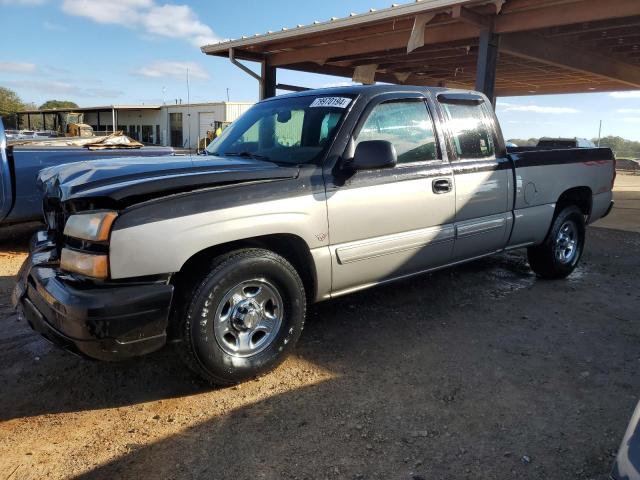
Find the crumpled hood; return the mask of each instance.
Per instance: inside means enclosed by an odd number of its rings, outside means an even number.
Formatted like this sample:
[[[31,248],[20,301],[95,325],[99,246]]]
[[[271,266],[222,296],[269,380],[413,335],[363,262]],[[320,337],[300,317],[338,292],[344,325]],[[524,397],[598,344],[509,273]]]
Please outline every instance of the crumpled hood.
[[[163,156],[161,157],[132,157],[95,161],[86,161],[50,167],[41,171],[38,177],[38,184],[47,196],[57,198],[61,201],[83,198],[108,198],[118,201],[133,197],[155,197],[167,194],[225,184],[295,178],[298,174],[298,166],[280,166],[271,162],[242,158],[203,156]]]

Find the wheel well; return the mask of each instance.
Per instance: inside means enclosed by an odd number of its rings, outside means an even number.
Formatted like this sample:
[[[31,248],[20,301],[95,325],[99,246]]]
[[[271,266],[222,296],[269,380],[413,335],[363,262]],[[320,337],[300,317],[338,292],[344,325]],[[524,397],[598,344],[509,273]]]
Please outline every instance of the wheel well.
[[[567,190],[561,194],[556,204],[555,213],[557,214],[563,208],[567,206],[574,205],[580,209],[584,215],[588,217],[590,215],[592,206],[592,192],[590,188],[585,186],[577,187]]]
[[[263,236],[255,237],[212,246],[195,254],[185,262],[180,271],[173,276],[171,282],[176,288],[175,298],[180,302],[183,293],[188,293],[194,281],[198,280],[207,273],[212,260],[220,255],[244,248],[263,248],[274,252],[288,260],[296,270],[300,276],[304,286],[308,302],[312,302],[315,298],[316,290],[316,274],[314,262],[307,243],[299,236],[291,234],[274,234]]]

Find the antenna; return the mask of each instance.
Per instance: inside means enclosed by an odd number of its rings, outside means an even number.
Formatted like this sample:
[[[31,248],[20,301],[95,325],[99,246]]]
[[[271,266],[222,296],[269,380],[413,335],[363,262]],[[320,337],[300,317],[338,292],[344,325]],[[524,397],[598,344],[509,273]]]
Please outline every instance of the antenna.
[[[189,73],[189,69],[188,67],[186,72],[187,88],[187,110],[188,132],[188,137],[189,153],[191,153],[191,130],[190,107],[190,90]]]

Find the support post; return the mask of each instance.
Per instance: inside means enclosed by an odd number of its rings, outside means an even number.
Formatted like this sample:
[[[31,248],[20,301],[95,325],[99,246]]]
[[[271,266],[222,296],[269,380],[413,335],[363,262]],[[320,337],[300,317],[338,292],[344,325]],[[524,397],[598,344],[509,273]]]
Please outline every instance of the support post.
[[[112,107],[112,127],[113,125],[112,133],[115,133],[116,129],[116,112],[115,107]]]
[[[479,46],[477,63],[476,84],[475,88],[486,95],[495,106],[495,85],[496,71],[500,39],[499,35],[494,33],[493,28],[486,28],[481,30],[479,40]]]
[[[276,86],[277,82],[276,75],[276,67],[270,66],[268,59],[265,59],[262,63],[262,73],[260,83],[260,100],[262,100],[276,96]]]

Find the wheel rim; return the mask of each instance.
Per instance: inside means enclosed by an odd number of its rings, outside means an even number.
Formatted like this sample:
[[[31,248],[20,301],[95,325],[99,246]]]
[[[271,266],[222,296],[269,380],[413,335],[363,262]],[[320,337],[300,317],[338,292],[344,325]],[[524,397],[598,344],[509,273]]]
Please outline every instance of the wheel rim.
[[[557,234],[554,245],[554,253],[557,260],[562,263],[565,264],[573,262],[577,255],[579,245],[578,244],[578,231],[573,221],[565,221],[562,225]]]
[[[258,354],[270,345],[276,336],[281,326],[283,313],[283,300],[276,287],[264,279],[256,279],[243,282],[228,290],[219,304],[216,311],[214,321],[214,335],[220,347],[228,354],[235,357],[248,357]],[[204,315],[211,300],[211,294],[205,305]]]

